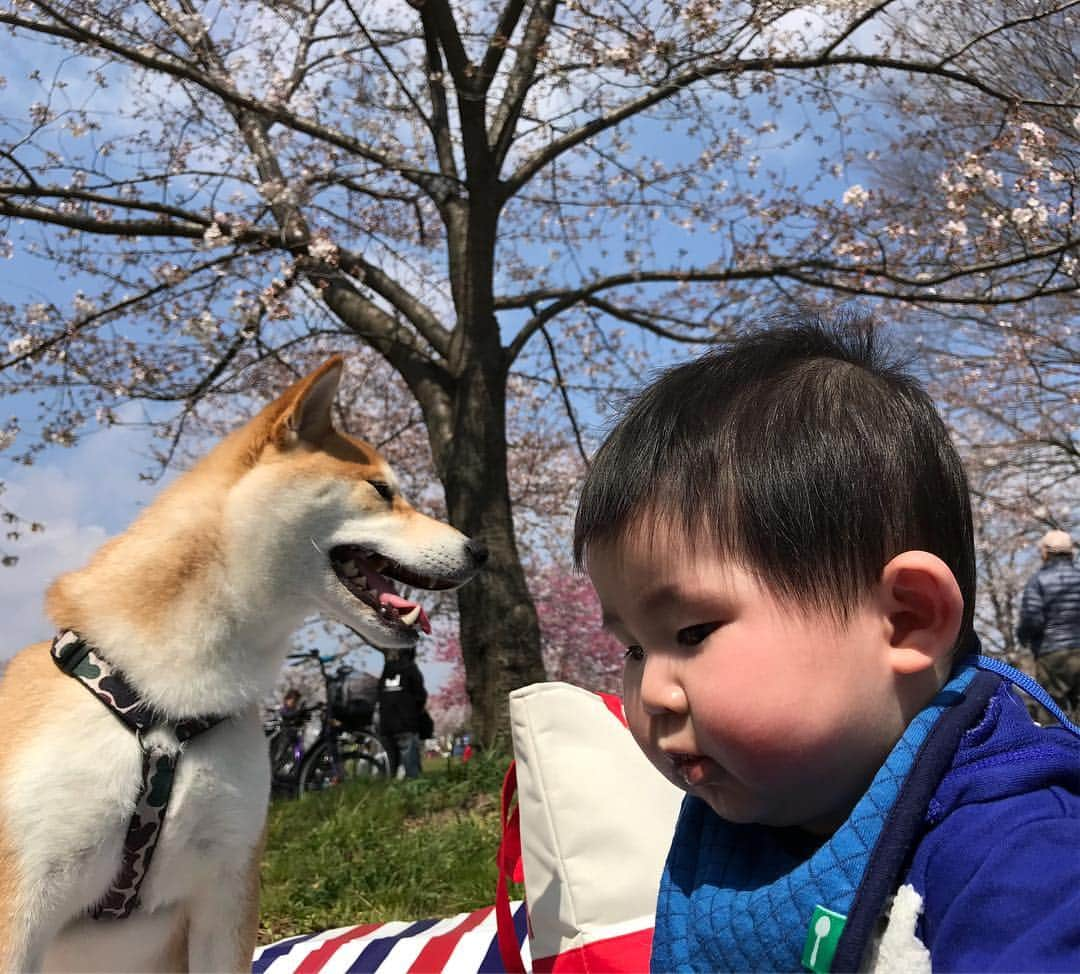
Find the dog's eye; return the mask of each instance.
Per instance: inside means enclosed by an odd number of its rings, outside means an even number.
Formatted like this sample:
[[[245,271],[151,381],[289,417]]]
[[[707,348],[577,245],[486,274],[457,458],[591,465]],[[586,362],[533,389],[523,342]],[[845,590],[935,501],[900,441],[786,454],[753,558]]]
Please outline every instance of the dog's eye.
[[[379,494],[384,500],[393,500],[393,488],[388,483],[381,481],[369,480],[368,482]]]

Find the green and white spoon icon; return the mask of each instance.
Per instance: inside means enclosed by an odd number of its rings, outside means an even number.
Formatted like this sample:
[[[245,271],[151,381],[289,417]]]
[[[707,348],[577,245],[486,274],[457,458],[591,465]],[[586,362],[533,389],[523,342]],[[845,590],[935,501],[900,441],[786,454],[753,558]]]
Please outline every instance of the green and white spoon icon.
[[[814,926],[814,931],[816,938],[810,957],[808,966],[813,970],[816,963],[819,948],[823,939],[828,936],[831,930],[831,919],[826,915],[820,915]]]

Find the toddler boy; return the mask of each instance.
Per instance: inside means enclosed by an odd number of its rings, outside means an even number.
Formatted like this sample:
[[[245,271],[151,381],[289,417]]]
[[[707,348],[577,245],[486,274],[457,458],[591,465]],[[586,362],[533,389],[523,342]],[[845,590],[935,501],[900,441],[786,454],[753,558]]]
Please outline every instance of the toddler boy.
[[[1066,729],[1034,725],[1007,682],[972,665],[975,567],[970,506],[964,471],[939,415],[914,378],[880,358],[869,322],[829,324],[813,321],[756,332],[661,376],[632,402],[598,452],[584,486],[575,527],[575,558],[587,569],[604,609],[604,625],[627,645],[623,702],[634,739],[660,771],[687,792],[659,892],[652,961],[653,970],[764,971],[823,970],[1080,971],[1080,740]]]

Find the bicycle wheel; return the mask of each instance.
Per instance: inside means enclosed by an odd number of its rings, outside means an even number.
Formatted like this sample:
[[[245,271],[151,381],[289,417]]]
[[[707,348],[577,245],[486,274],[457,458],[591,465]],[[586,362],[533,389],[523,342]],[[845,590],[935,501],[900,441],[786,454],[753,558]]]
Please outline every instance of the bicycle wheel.
[[[272,766],[277,774],[288,777],[297,777],[298,767],[304,753],[301,729],[289,728],[284,730],[275,738],[271,742],[271,754]]]
[[[345,779],[341,759],[332,752],[328,742],[324,740],[317,743],[304,758],[300,768],[298,784],[298,790],[300,794],[310,791],[321,791],[341,783]]]
[[[343,777],[348,780],[387,777],[390,773],[390,756],[381,741],[373,734],[361,731],[343,733],[339,738],[338,749]]]
[[[272,782],[271,793],[272,797],[289,798],[296,797],[299,767],[296,734],[294,730],[283,727],[268,738]]]

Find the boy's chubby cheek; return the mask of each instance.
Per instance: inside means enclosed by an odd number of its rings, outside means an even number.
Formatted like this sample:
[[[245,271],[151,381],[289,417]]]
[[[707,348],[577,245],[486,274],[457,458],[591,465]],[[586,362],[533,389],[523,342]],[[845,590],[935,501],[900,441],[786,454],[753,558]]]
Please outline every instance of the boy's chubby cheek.
[[[655,724],[640,711],[634,712],[628,704],[624,703],[624,709],[631,734],[642,752],[664,777],[684,791],[687,787],[687,783],[676,767],[673,761],[658,743]]]
[[[653,764],[657,766],[666,776],[669,770],[663,766],[671,764],[666,757],[654,739],[654,732],[651,721],[640,710],[633,707],[629,699],[624,698],[624,712],[630,732],[635,742]]]
[[[647,742],[635,737],[639,746],[651,763],[664,778],[682,790],[689,790],[689,783],[671,758],[661,750]]]

